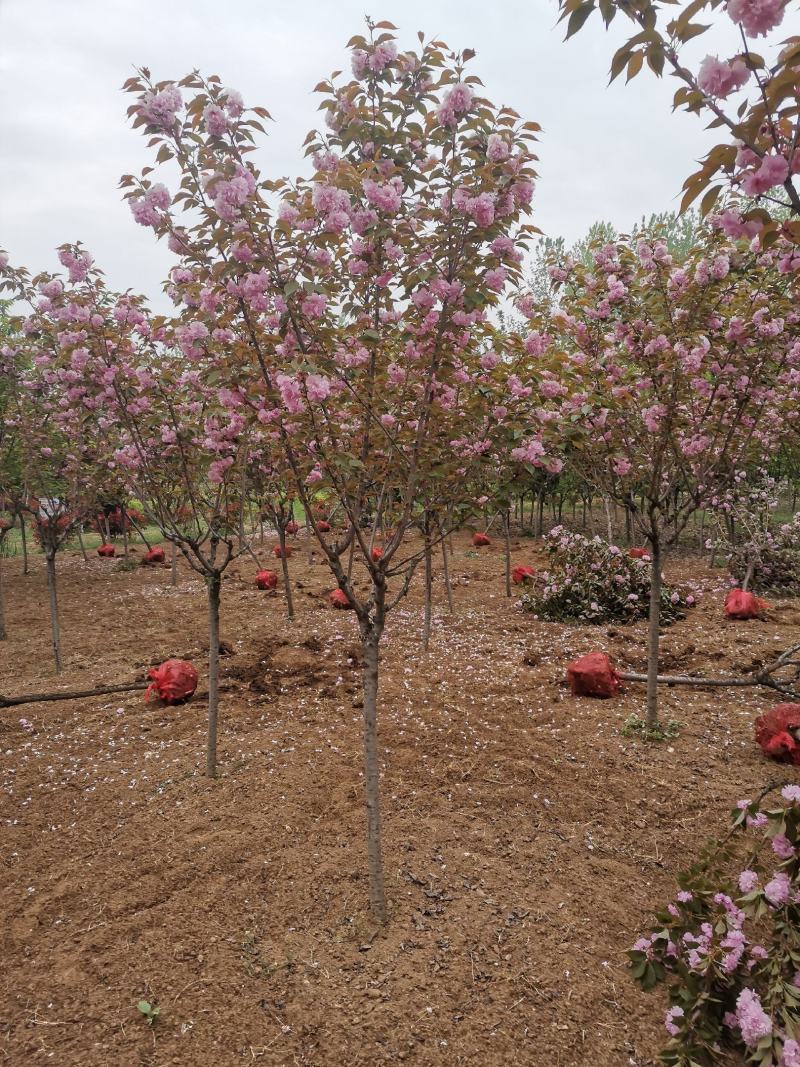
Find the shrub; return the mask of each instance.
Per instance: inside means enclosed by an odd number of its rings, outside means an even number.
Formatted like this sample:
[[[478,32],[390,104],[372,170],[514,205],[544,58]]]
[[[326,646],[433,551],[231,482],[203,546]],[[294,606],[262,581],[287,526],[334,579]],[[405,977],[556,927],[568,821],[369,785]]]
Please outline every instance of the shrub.
[[[734,547],[728,558],[731,573],[739,582],[743,581],[752,560],[751,587],[761,590],[779,591],[789,595],[800,595],[800,511],[791,522],[781,525],[777,529],[764,531],[756,543],[752,542]]]
[[[632,976],[645,991],[664,981],[668,987],[671,1005],[664,1021],[669,1038],[660,1056],[671,1067],[731,1063],[731,1052],[743,1053],[747,1064],[800,1066],[800,950],[800,785],[785,785],[775,806],[761,808],[763,798],[780,787],[770,787],[757,801],[741,800],[734,811],[731,830],[721,843],[711,843],[697,864],[679,878],[677,898],[658,914],[649,935],[638,940],[629,953]]]
[[[589,538],[577,533],[572,533],[559,526],[550,531],[545,540],[545,548],[550,560],[550,569],[540,575],[532,592],[522,598],[523,606],[544,621],[577,621],[593,623],[612,621],[632,621],[648,617],[650,592],[651,564],[649,560],[631,558],[615,545],[610,545],[597,536]],[[685,597],[672,587],[664,584],[661,597],[661,624],[668,625],[685,616],[685,608],[695,602],[692,596]]]

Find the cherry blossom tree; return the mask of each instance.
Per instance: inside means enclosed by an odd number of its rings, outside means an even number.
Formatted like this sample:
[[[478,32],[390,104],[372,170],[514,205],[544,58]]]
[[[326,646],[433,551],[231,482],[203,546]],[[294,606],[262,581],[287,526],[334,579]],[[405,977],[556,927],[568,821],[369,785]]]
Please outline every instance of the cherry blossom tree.
[[[740,467],[765,458],[790,426],[797,426],[800,391],[800,348],[795,275],[780,272],[781,245],[767,252],[753,252],[713,232],[681,262],[675,262],[661,240],[598,246],[591,266],[569,262],[551,269],[559,300],[558,310],[532,317],[528,343],[564,358],[559,371],[545,370],[540,388],[546,397],[561,397],[561,427],[570,445],[569,462],[590,483],[626,508],[648,543],[652,560],[648,669],[647,717],[649,726],[656,726],[660,602],[664,546],[677,540],[692,514],[721,495]],[[533,310],[525,299],[520,306]]]
[[[311,181],[263,178],[250,155],[267,113],[262,107],[246,110],[239,94],[195,73],[177,82],[153,82],[145,69],[125,84],[135,98],[128,113],[148,137],[157,163],[180,170],[180,186],[174,197],[149,167],[139,179],[127,175],[122,182],[136,221],[165,236],[180,262],[172,273],[172,293],[195,317],[183,330],[192,350],[244,393],[259,423],[271,429],[284,457],[292,493],[303,507],[336,583],[354,610],[364,650],[364,748],[371,906],[378,920],[386,917],[381,850],[377,724],[379,645],[388,613],[401,599],[424,552],[404,554],[403,542],[428,494],[442,503],[461,494],[471,466],[485,461],[492,444],[488,430],[498,419],[494,397],[484,393],[481,358],[492,346],[494,330],[488,314],[506,287],[520,277],[520,259],[531,227],[524,222],[533,193],[534,161],[530,145],[539,127],[482,97],[479,79],[465,70],[472,53],[451,53],[441,41],[420,39],[420,50],[400,52],[390,23],[368,23],[368,32],[350,40],[352,77],[335,76],[318,84],[327,128],[310,132],[304,147],[316,170]],[[314,516],[314,495],[321,491],[340,508],[347,524],[339,537],[325,537]],[[360,596],[343,561],[352,548],[369,577],[369,593]],[[392,527],[378,555],[374,538],[390,511]]]

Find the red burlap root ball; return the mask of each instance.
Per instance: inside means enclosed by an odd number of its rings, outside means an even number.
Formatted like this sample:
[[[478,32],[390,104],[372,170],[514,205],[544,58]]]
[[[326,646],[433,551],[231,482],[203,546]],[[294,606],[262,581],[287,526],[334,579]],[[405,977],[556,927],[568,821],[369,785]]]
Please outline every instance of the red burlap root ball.
[[[290,521],[285,528],[286,533],[291,535],[295,535],[298,533],[299,527],[296,521]]]
[[[258,588],[262,590],[274,591],[278,583],[278,575],[274,572],[270,570],[260,570],[255,577],[255,581]]]
[[[115,546],[112,544],[103,543],[97,548],[97,552],[100,557],[107,558],[115,557]]]
[[[378,562],[383,556],[383,549],[379,547],[374,547],[371,552],[371,555],[373,562]]]
[[[770,606],[767,601],[748,592],[736,588],[730,590],[726,597],[725,604],[725,613],[728,618],[739,620],[759,618]]]
[[[755,724],[755,740],[766,756],[776,761],[800,766],[800,704],[784,703],[776,706],[758,717]]]
[[[485,547],[491,544],[490,538],[484,533],[476,532],[472,538],[472,543],[474,547]]]
[[[319,520],[316,524],[318,532],[326,533],[331,531],[331,527],[330,523],[325,520]]]
[[[619,677],[608,654],[600,652],[593,652],[578,658],[569,665],[567,671],[567,680],[573,695],[603,698],[609,698],[617,695],[621,687]]]
[[[280,545],[276,544],[273,549],[273,554],[277,559],[283,558],[283,551]],[[291,557],[292,553],[292,547],[287,545],[285,548],[285,558]]]
[[[169,659],[148,672],[148,678],[152,681],[145,693],[146,701],[153,692],[165,703],[169,705],[179,704],[191,698],[197,688],[198,678],[198,673],[193,664],[187,661],[178,659]]]
[[[165,553],[163,548],[157,546],[150,549],[143,557],[141,561],[143,565],[147,565],[159,563],[163,563],[165,560]]]
[[[337,588],[329,594],[329,600],[332,606],[337,609],[348,610],[352,609],[353,606],[346,594],[342,590]]]
[[[533,581],[535,577],[535,571],[531,566],[519,565],[514,567],[511,573],[512,582],[517,585],[522,584],[527,584]]]
[[[650,553],[648,549],[641,547],[633,547],[628,550],[628,558],[637,559],[650,559]]]

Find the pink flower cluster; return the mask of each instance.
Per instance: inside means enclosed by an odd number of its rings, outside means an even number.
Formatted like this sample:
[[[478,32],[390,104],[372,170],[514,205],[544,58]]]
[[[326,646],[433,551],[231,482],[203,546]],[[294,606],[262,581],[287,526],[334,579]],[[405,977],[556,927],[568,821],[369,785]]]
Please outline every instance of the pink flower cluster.
[[[129,206],[135,220],[140,225],[157,228],[164,218],[162,213],[167,211],[171,204],[171,197],[166,187],[161,182],[151,186],[141,196],[129,198]]]
[[[750,77],[750,72],[743,60],[737,58],[730,61],[721,61],[716,57],[708,55],[703,61],[698,72],[698,83],[701,89],[709,96],[721,98],[727,97],[730,93],[743,87]]]
[[[727,11],[732,20],[742,25],[745,33],[751,37],[764,36],[782,22],[785,12],[787,0],[728,0]]]

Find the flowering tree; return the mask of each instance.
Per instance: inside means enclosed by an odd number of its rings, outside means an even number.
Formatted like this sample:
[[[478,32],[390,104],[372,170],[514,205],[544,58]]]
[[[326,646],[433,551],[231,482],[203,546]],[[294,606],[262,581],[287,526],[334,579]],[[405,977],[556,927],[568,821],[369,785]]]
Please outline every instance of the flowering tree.
[[[407,589],[420,555],[404,558],[400,548],[426,492],[444,500],[462,491],[470,465],[482,460],[490,446],[484,432],[498,417],[481,391],[484,355],[493,332],[486,315],[508,282],[518,278],[520,250],[531,227],[520,224],[532,197],[533,159],[529,144],[539,127],[479,96],[480,82],[463,69],[471,54],[450,54],[441,42],[421,39],[420,51],[398,52],[390,23],[368,23],[368,35],[351,39],[353,78],[320,82],[327,130],[310,132],[305,146],[316,167],[313,181],[264,179],[248,158],[265,109],[245,110],[241,95],[195,73],[179,82],[153,83],[145,69],[125,85],[136,97],[129,113],[150,139],[158,163],[177,162],[182,182],[175,198],[150,172],[122,179],[135,219],[167,237],[181,264],[172,272],[174,293],[195,316],[183,329],[194,358],[208,360],[228,384],[235,382],[282,452],[294,494],[304,509],[337,584],[355,611],[364,650],[364,741],[371,907],[379,919],[386,918],[381,855],[376,724],[379,648],[387,613]],[[322,490],[347,518],[341,537],[324,538],[314,515],[312,495]],[[342,560],[352,546],[370,578],[370,594],[359,597]],[[380,554],[374,553],[376,530],[390,510],[393,529]],[[467,440],[462,431],[467,417],[476,429]]]
[[[38,525],[48,562],[78,519],[90,512],[110,485],[140,500],[147,514],[206,582],[209,614],[209,717],[206,767],[209,777],[216,774],[219,653],[219,617],[222,574],[243,547],[235,544],[251,431],[246,408],[215,381],[207,365],[191,367],[191,342],[180,319],[166,327],[162,319],[151,319],[141,298],[109,292],[88,254],[79,246],[63,246],[58,255],[69,277],[37,276],[28,287],[25,272],[6,273],[36,309],[24,326],[35,376],[22,379],[22,395],[31,401],[22,407],[20,440],[24,442],[27,484],[39,489],[44,483],[80,485],[84,506],[79,511],[71,504],[79,491],[52,493],[37,505],[44,511]],[[47,433],[50,447],[41,446],[41,434]],[[65,455],[55,451],[54,440]]]
[[[657,677],[663,547],[678,538],[694,511],[721,495],[738,467],[769,454],[774,442],[797,420],[800,391],[800,343],[796,340],[795,277],[779,270],[780,247],[756,255],[709,232],[705,241],[680,263],[675,263],[662,240],[601,246],[595,251],[593,267],[571,263],[552,267],[561,305],[555,311],[532,319],[531,344],[567,354],[560,376],[546,374],[540,387],[545,396],[562,396],[561,424],[571,441],[570,462],[588,482],[625,507],[648,542],[653,565],[650,600],[647,715],[650,727],[657,725]]]
[[[567,22],[567,38],[579,31],[592,13],[598,9],[607,27],[620,11],[636,25],[636,33],[615,53],[611,65],[611,80],[625,72],[628,82],[647,65],[658,77],[667,69],[682,83],[674,95],[674,106],[705,117],[713,127],[725,129],[730,139],[711,148],[699,170],[686,179],[682,209],[702,194],[701,213],[707,214],[725,189],[758,201],[758,209],[748,211],[743,220],[737,211],[726,211],[723,217],[730,236],[760,233],[767,244],[781,234],[795,242],[800,242],[800,194],[794,182],[800,170],[800,118],[797,111],[797,65],[800,58],[800,37],[795,35],[775,41],[774,31],[779,31],[791,3],[787,0],[691,0],[680,5],[652,0],[559,0],[561,19]],[[737,26],[742,48],[730,57],[707,56],[695,71],[690,69],[682,55],[683,46],[709,29],[708,16],[724,6],[724,17]],[[763,37],[778,47],[772,61],[759,54]],[[796,261],[793,251],[787,252],[790,261]]]

